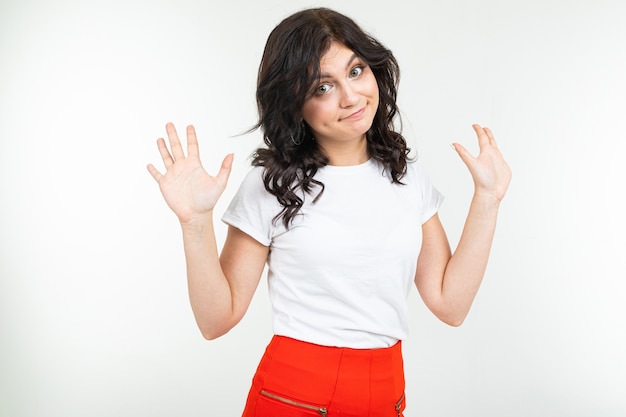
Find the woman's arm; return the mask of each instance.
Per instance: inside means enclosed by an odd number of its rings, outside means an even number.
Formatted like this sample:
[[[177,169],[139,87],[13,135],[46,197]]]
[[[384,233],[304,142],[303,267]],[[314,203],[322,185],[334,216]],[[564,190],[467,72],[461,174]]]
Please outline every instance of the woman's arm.
[[[240,321],[248,307],[261,276],[269,249],[237,229],[230,227],[220,259],[216,242],[213,220],[213,210],[227,183],[232,164],[232,154],[225,158],[218,174],[214,177],[209,175],[200,163],[197,139],[193,126],[187,127],[187,157],[185,155],[173,124],[169,123],[166,127],[170,144],[171,154],[162,138],[156,142],[167,172],[163,175],[152,165],[148,165],[148,170],[156,181],[168,205],[178,217],[182,228],[190,302],[198,325],[205,339],[213,339],[224,334]]]
[[[415,282],[421,296],[428,307],[439,319],[453,326],[461,325],[469,311],[484,276],[495,231],[500,202],[505,194],[511,179],[511,171],[497,148],[494,137],[489,129],[474,125],[474,129],[477,133],[480,150],[478,157],[472,157],[466,149],[457,143],[453,145],[470,171],[474,182],[475,190],[463,231],[456,250],[452,253],[444,230],[437,215],[428,220],[422,227],[423,235],[422,249],[419,256]]]
[[[225,334],[241,320],[247,310],[262,275],[269,249],[235,227],[229,226],[226,240],[220,257],[219,258],[211,218],[201,225],[183,225],[183,238],[186,262],[189,295],[192,308],[197,324],[203,336],[210,340]]]

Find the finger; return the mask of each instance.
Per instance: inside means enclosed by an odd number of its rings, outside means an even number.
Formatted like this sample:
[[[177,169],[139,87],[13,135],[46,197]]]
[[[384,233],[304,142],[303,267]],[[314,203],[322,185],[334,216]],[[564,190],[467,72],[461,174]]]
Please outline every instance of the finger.
[[[232,165],[234,157],[234,154],[231,153],[226,156],[223,161],[219,171],[215,179],[224,187],[225,187],[232,169]]]
[[[148,164],[147,168],[149,172],[156,181],[158,183],[163,176],[152,164]]]
[[[165,141],[162,137],[157,140],[157,145],[158,149],[167,170],[174,162],[174,161],[166,146]]]
[[[484,147],[489,144],[489,138],[487,134],[483,128],[479,125],[477,124],[472,125],[472,126],[477,135],[479,147],[480,150],[483,150]]]
[[[174,160],[181,159],[185,157],[184,152],[173,123],[166,123],[166,129],[169,140],[173,158]]]
[[[187,140],[187,148],[188,156],[199,157],[199,149],[198,145],[197,136],[193,125],[189,125],[186,130]]]
[[[490,145],[497,147],[496,141],[494,136],[492,132],[489,128],[485,127],[484,130],[487,135],[488,136]]]
[[[466,148],[461,145],[457,143],[453,143],[452,145],[464,163],[465,165],[469,167],[473,160],[475,159]]]

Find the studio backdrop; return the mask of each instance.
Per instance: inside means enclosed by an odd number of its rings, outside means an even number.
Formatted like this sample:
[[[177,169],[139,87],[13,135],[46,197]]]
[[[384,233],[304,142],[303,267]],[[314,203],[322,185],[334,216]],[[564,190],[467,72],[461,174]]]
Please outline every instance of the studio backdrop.
[[[457,243],[474,189],[468,172],[450,145],[454,140],[477,152],[472,122],[491,127],[513,171],[512,185],[501,207],[494,245],[484,282],[467,320],[460,328],[447,327],[426,310],[416,290],[409,296],[411,337],[404,344],[408,399],[406,417],[623,417],[626,413],[626,224],[624,144],[626,140],[626,4],[622,1],[507,0],[377,1],[232,0],[227,2],[182,0],[146,1],[3,0],[0,4],[0,396],[0,415],[10,417],[161,417],[239,416],[255,369],[272,332],[265,276],[242,323],[215,341],[205,341],[197,329],[188,302],[180,226],[146,170],[148,162],[162,168],[155,140],[165,135],[165,124],[172,121],[181,132],[188,123],[196,125],[203,165],[214,174],[226,153],[235,152],[235,162],[229,185],[215,211],[219,218],[250,167],[250,154],[262,143],[260,132],[245,133],[256,121],[255,93],[256,73],[267,35],[282,18],[307,6],[329,6],[352,17],[393,51],[401,66],[399,102],[404,136],[445,199],[440,215],[453,247]],[[217,232],[220,245],[227,229],[218,221]]]

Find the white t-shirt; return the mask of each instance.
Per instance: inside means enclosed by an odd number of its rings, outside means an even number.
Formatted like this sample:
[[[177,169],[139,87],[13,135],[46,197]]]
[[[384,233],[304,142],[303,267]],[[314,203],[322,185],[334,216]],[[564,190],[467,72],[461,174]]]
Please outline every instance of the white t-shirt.
[[[364,164],[353,166],[324,166],[314,177],[325,184],[325,190],[317,202],[312,202],[319,188],[315,188],[312,195],[303,195],[304,204],[287,231],[281,219],[272,221],[282,208],[275,197],[265,190],[262,179],[263,167],[254,167],[243,181],[222,219],[225,223],[236,227],[270,248],[267,264],[269,293],[273,310],[273,329],[276,334],[322,345],[356,348],[371,348],[388,347],[408,336],[407,297],[413,284],[422,238],[421,225],[436,213],[443,199],[416,162],[408,162],[406,175],[400,180],[406,185],[394,184],[377,161],[371,159]]]

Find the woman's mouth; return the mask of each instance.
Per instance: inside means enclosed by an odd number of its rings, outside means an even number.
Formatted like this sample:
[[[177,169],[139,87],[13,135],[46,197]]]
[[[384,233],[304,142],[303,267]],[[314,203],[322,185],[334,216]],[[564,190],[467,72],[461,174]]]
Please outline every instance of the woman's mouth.
[[[348,120],[357,119],[363,115],[365,113],[366,107],[364,107],[344,118],[343,120]]]

